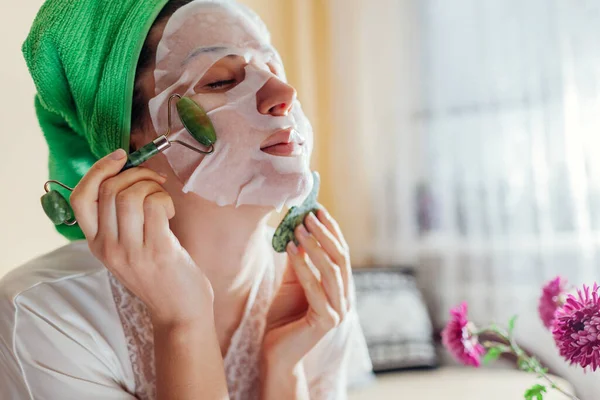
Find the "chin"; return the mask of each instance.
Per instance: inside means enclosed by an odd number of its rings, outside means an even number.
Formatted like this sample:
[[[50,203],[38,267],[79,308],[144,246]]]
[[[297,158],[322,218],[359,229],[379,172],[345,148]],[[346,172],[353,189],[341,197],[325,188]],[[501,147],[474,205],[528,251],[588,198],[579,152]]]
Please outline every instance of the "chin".
[[[313,181],[309,171],[305,174],[301,174],[296,181],[295,190],[288,193],[287,201],[285,202],[285,206],[289,207],[296,206],[300,205],[307,197],[310,193],[312,189]]]
[[[313,180],[310,172],[308,169],[302,173],[282,175],[270,185],[274,193],[277,192],[278,201],[273,202],[277,210],[280,211],[284,207],[291,207],[300,205],[305,200],[312,190]]]
[[[246,186],[241,192],[237,201],[238,206],[246,204],[251,205],[271,207],[280,212],[284,207],[290,207],[299,205],[306,199],[312,188],[312,177],[309,171],[301,173],[285,174],[272,174],[268,176],[263,175],[262,179],[255,185]]]

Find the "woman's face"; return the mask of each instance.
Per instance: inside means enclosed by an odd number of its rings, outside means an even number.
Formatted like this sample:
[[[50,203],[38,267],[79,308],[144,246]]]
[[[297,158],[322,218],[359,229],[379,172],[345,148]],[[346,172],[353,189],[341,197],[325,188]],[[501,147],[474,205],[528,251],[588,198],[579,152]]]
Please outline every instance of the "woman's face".
[[[276,50],[270,45],[268,36],[255,21],[236,5],[219,5],[195,1],[178,10],[169,20],[157,47],[157,56],[154,74],[154,95],[149,103],[150,113],[155,130],[160,133],[166,132],[168,99],[174,93],[190,97],[206,110],[216,130],[217,140],[213,155],[203,156],[176,143],[164,153],[175,173],[184,184],[183,192],[191,191],[220,205],[258,205],[279,208],[300,203],[312,187],[309,163],[313,142],[312,129],[299,104],[294,88],[287,84],[283,66]],[[200,147],[177,119],[173,124],[173,134],[168,138],[180,140],[196,147]]]

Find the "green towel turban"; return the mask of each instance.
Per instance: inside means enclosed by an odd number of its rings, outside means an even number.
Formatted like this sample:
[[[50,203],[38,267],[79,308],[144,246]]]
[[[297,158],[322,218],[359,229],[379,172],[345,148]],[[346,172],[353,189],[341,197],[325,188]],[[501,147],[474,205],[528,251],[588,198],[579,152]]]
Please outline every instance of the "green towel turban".
[[[119,148],[129,150],[132,99],[137,62],[145,39],[154,21],[168,0],[47,0],[37,14],[28,36],[22,46],[22,52],[37,89],[34,101],[36,113],[49,149],[49,177],[73,188],[98,159]],[[70,240],[85,239],[79,226],[57,225],[56,230]],[[60,191],[68,198],[69,192],[53,184],[52,188]]]

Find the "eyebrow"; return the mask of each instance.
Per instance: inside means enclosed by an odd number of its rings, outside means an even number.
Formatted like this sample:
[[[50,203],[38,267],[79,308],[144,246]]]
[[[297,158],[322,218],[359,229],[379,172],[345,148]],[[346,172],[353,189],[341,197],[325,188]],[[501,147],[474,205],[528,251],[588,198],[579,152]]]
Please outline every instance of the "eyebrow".
[[[189,62],[189,61],[195,57],[196,57],[201,54],[221,51],[226,49],[226,47],[222,46],[211,46],[209,47],[201,47],[194,50],[183,60],[181,64],[182,66]]]
[[[201,54],[226,50],[229,47],[223,46],[210,46],[208,47],[201,47],[194,50],[182,61],[181,66],[185,65],[191,60]],[[258,50],[264,53],[272,52],[272,46],[263,46]]]

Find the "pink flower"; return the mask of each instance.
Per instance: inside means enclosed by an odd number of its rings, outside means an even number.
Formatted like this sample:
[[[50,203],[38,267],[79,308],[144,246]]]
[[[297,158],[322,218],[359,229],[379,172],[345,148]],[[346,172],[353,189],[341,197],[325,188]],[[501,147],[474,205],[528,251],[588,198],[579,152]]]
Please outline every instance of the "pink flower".
[[[560,353],[571,365],[578,364],[585,369],[588,365],[594,372],[600,365],[600,305],[597,282],[591,292],[587,286],[583,285],[583,291],[578,290],[578,297],[569,294],[564,305],[558,309],[555,315],[554,328],[552,332],[555,341]]]
[[[564,304],[567,287],[566,289],[567,282],[565,278],[557,277],[547,283],[543,288],[542,294],[539,300],[538,311],[540,317],[546,328],[551,329],[553,325],[555,313],[558,308]]]
[[[484,347],[479,343],[478,338],[474,333],[474,325],[468,321],[468,312],[467,305],[464,301],[463,303],[450,311],[451,318],[447,325],[442,332],[442,341],[444,345],[448,350],[457,360],[465,365],[469,365],[477,367],[481,366],[481,356],[486,353]]]

